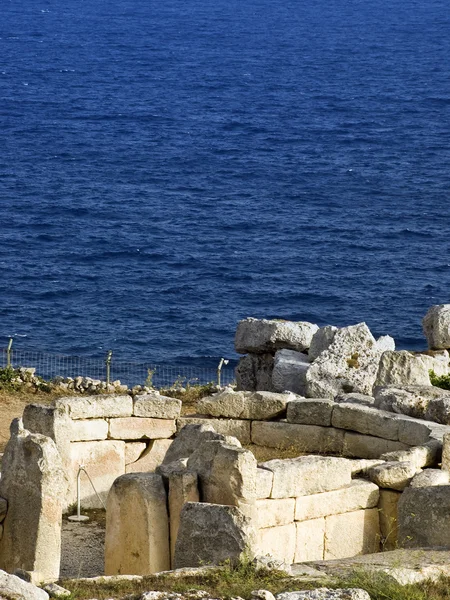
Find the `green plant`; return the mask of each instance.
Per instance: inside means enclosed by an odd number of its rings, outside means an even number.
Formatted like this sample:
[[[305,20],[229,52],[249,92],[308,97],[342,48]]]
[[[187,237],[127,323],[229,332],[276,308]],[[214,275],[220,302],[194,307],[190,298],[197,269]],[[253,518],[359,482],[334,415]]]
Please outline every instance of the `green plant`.
[[[147,369],[147,376],[145,382],[145,386],[149,388],[153,389],[153,378],[156,372],[156,369],[149,369],[151,368]]]
[[[440,376],[435,373],[434,370],[429,370],[429,374],[431,383],[433,386],[441,388],[441,389],[450,390],[450,375],[442,375]]]

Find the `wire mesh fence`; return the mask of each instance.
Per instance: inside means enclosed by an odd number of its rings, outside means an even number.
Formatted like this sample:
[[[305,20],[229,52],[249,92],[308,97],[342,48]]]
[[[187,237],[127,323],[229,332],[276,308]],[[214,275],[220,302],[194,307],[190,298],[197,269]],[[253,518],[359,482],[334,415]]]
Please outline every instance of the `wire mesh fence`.
[[[36,369],[36,374],[46,380],[51,380],[57,377],[67,378],[86,377],[103,381],[112,381],[119,380],[130,387],[137,385],[151,385],[156,388],[161,388],[173,386],[202,385],[218,381],[218,369],[212,367],[178,366],[145,362],[134,362],[111,358],[109,366],[110,372],[108,377],[108,367],[106,359],[62,355],[36,351],[28,351],[12,349],[2,349],[0,355],[0,366],[4,368],[9,365],[15,368],[23,367]],[[222,385],[232,384],[235,378],[233,367],[221,368],[220,375],[220,381]]]

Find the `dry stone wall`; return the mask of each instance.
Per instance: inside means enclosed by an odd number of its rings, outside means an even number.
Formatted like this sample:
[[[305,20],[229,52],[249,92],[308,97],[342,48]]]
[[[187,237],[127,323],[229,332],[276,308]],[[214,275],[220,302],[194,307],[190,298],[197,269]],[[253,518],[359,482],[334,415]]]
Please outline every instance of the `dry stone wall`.
[[[18,561],[28,565],[28,571],[52,579],[58,570],[61,511],[76,500],[76,477],[81,465],[89,475],[96,491],[82,471],[81,500],[83,507],[99,507],[108,501],[105,571],[109,574],[146,574],[176,566],[190,566],[224,559],[238,560],[244,552],[267,554],[286,563],[346,557],[406,545],[442,542],[450,525],[445,496],[450,486],[450,426],[378,408],[376,396],[340,391],[331,398],[306,398],[292,392],[238,391],[228,388],[198,402],[198,415],[180,416],[182,402],[153,393],[136,396],[72,396],[60,399],[51,407],[28,405],[23,413],[24,429],[13,429],[0,486],[0,568],[12,570]],[[21,550],[21,498],[27,494],[27,473],[41,473],[41,492],[23,522],[33,521],[37,534],[34,546]],[[297,458],[258,463],[251,451],[256,446],[297,452]],[[53,452],[59,475],[49,491],[49,476],[39,460]],[[52,531],[48,565],[37,564],[40,544],[49,542],[40,532]],[[425,501],[433,514],[420,521],[411,518],[411,505]],[[321,335],[315,348],[339,341],[339,331],[317,331],[312,336]],[[285,339],[292,335],[290,352],[298,352],[300,333],[285,329]],[[51,511],[40,509],[42,497],[52,504]],[[36,447],[36,452],[23,453],[25,439],[29,447]],[[395,364],[412,366],[409,356]],[[361,327],[356,332],[366,340],[367,332]],[[9,559],[13,547],[17,558]],[[263,341],[264,353],[270,342]]]

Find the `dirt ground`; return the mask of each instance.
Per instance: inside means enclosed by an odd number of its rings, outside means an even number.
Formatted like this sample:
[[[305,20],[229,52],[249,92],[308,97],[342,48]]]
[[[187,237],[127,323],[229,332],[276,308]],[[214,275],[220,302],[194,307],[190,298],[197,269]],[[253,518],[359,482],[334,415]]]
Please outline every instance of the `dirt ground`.
[[[83,510],[82,514],[89,516],[90,520],[84,523],[72,522],[68,520],[67,515],[63,515],[60,577],[62,579],[84,577],[94,577],[104,574],[104,555],[105,533],[105,511],[101,510],[93,510],[87,511]]]

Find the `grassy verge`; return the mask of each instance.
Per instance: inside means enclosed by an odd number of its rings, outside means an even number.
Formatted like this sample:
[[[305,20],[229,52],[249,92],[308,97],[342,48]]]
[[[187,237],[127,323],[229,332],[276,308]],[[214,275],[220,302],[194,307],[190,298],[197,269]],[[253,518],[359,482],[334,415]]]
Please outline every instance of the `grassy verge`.
[[[149,576],[140,581],[127,581],[100,583],[70,580],[60,582],[65,587],[72,592],[72,600],[85,600],[94,597],[99,600],[128,598],[126,600],[137,600],[143,592],[150,591],[174,592],[182,594],[189,600],[190,596],[195,599],[194,591],[201,590],[207,592],[209,598],[220,598],[229,599],[238,597],[249,600],[252,591],[260,589],[268,590],[274,594],[289,591],[311,590],[321,587],[336,588],[360,588],[368,592],[372,600],[450,600],[450,577],[442,578],[434,583],[430,581],[403,586],[384,574],[360,571],[341,579],[326,579],[318,581],[290,578],[281,572],[257,569],[250,563],[243,563],[236,567],[226,565],[222,568],[202,575],[175,578],[170,576],[162,577]]]

